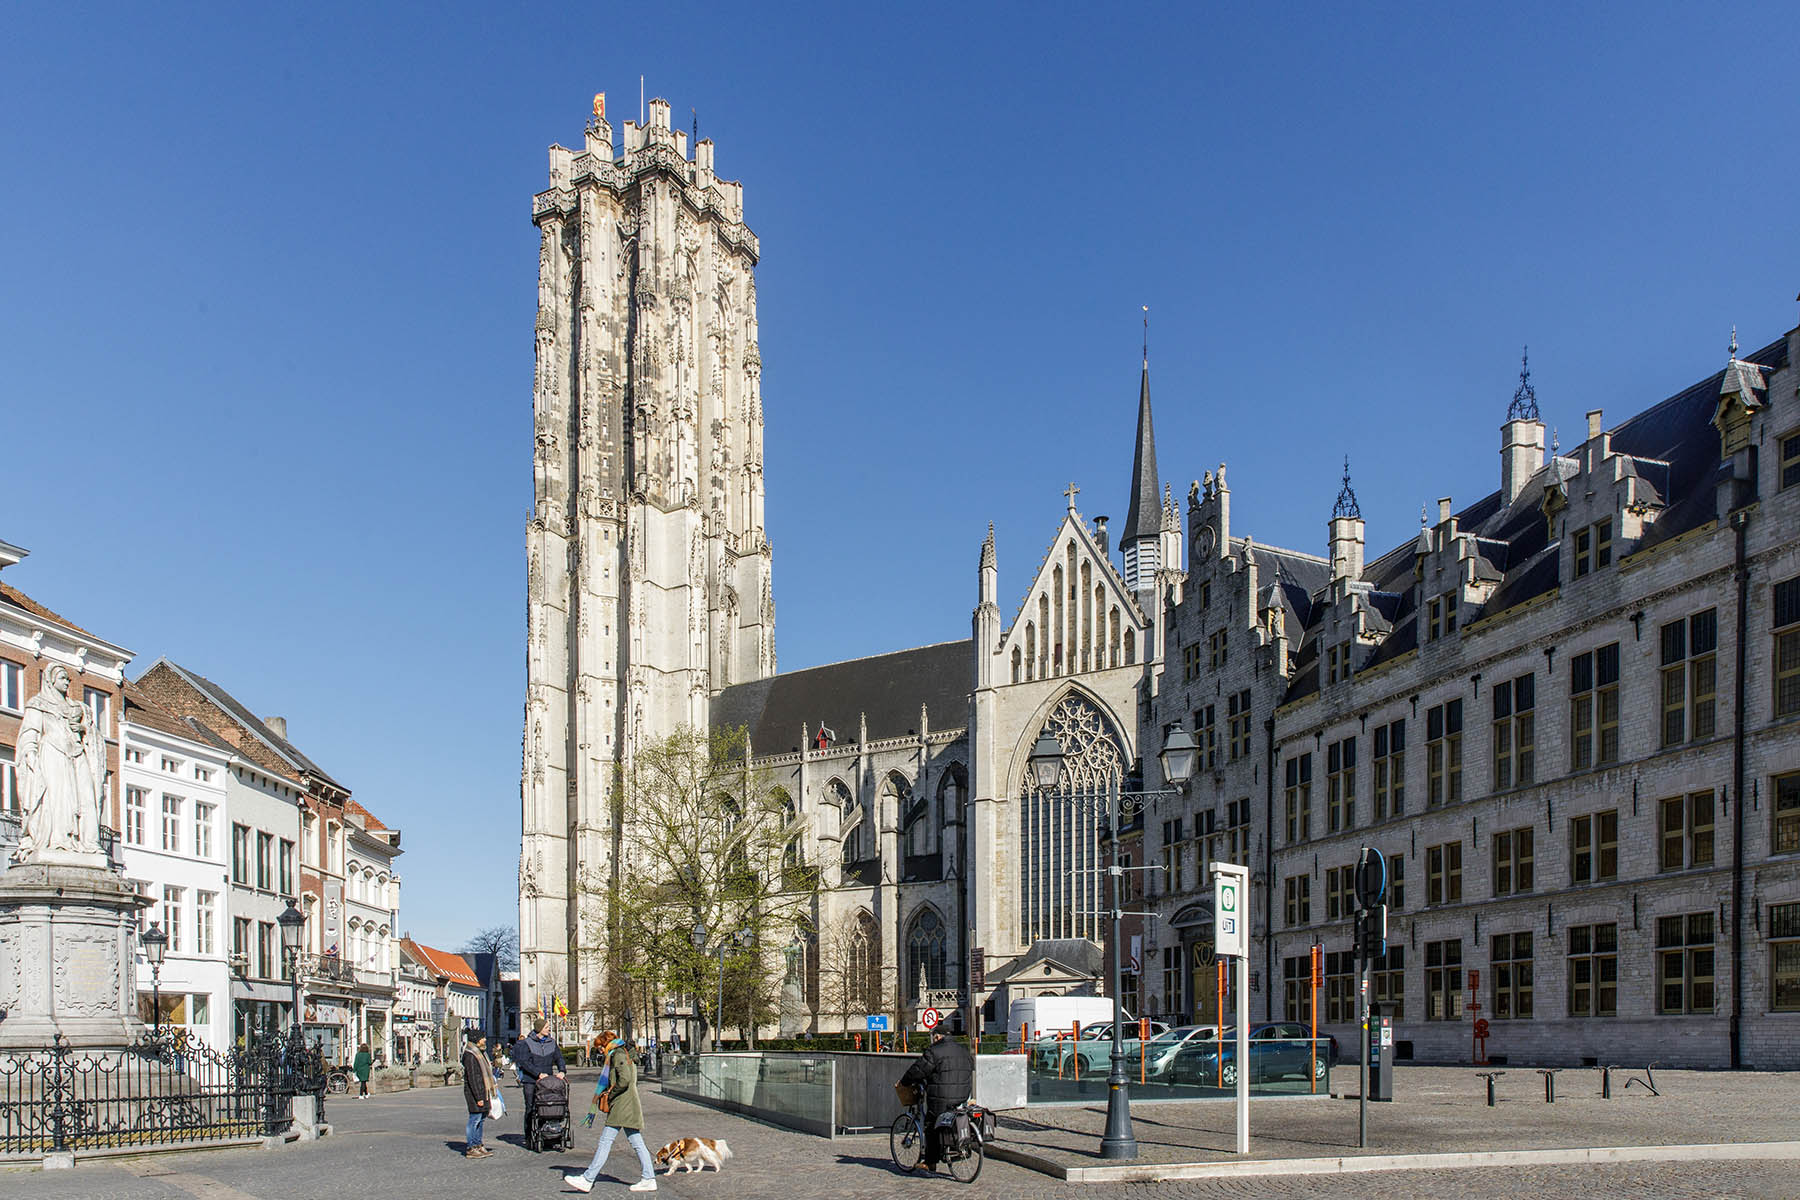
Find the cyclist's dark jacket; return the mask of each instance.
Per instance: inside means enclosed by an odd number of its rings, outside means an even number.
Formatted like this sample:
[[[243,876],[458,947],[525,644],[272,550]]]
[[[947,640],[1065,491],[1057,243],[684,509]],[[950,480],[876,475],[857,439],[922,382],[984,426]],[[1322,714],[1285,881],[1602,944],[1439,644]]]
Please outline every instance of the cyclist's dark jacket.
[[[901,1082],[914,1086],[923,1085],[926,1091],[926,1108],[928,1116],[933,1117],[968,1101],[971,1096],[975,1065],[969,1053],[962,1045],[946,1038],[935,1042],[906,1070]]]

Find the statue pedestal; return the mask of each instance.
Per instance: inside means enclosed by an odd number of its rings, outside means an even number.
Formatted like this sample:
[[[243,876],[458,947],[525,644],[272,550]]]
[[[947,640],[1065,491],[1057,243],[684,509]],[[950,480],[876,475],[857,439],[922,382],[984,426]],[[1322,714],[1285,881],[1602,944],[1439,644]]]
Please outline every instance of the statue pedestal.
[[[135,1043],[145,1032],[138,1011],[132,943],[138,911],[150,902],[119,876],[104,868],[34,862],[10,867],[0,880],[0,1049],[39,1049],[50,1045],[59,1032],[71,1047],[124,1047]]]

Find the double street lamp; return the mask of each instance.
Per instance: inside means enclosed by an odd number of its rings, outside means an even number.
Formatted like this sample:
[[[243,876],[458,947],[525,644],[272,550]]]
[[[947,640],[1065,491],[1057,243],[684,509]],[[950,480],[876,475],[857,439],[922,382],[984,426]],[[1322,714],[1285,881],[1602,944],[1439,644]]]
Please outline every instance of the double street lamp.
[[[305,918],[291,902],[277,918],[280,932],[284,960],[288,968],[291,985],[293,1030],[297,1036],[302,1027],[300,1001],[300,981],[299,962],[304,930]]]
[[[1178,725],[1167,731],[1158,758],[1169,789],[1127,792],[1119,790],[1117,775],[1110,778],[1107,808],[1113,861],[1104,871],[1111,879],[1110,986],[1114,1007],[1106,1125],[1101,1144],[1101,1156],[1105,1159],[1135,1159],[1138,1149],[1132,1127],[1127,1080],[1123,1065],[1122,954],[1122,879],[1124,868],[1119,863],[1120,816],[1122,808],[1135,815],[1149,798],[1177,795],[1195,773],[1199,749],[1193,735]],[[1058,739],[1046,728],[1037,740],[1027,760],[1032,779],[1041,791],[1055,789],[1062,772],[1064,751]]]
[[[164,963],[169,937],[153,922],[149,929],[140,936],[146,959],[152,971],[153,1007],[153,1033],[160,1037],[160,968]]]
[[[715,1011],[713,1050],[716,1054],[720,1049],[723,1018],[724,958],[727,948],[734,945],[741,947],[750,945],[755,938],[752,929],[744,928],[733,934],[722,936],[714,951],[718,960],[718,1005]],[[697,923],[691,934],[691,941],[697,951],[704,955],[708,932],[704,923]]]

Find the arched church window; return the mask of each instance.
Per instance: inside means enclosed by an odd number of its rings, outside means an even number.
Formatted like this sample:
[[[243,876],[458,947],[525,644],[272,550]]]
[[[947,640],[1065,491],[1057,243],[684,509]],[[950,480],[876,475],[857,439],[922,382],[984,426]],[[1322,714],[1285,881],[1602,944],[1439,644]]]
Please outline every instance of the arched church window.
[[[907,936],[907,973],[905,986],[910,992],[918,989],[923,979],[923,986],[934,989],[946,987],[946,929],[943,921],[935,909],[927,906],[920,909],[910,924]]]
[[[1011,652],[1011,670],[1010,681],[1015,684],[1021,682],[1021,675],[1022,657],[1020,648],[1016,645]]]
[[[1020,806],[1020,864],[1021,938],[1026,944],[1045,938],[1098,937],[1097,911],[1102,901],[1099,884],[1099,835],[1111,789],[1123,777],[1126,758],[1123,739],[1092,699],[1073,689],[1059,699],[1046,717],[1042,730],[1051,733],[1062,747],[1063,761],[1058,783],[1052,790],[1029,790]],[[1032,731],[1022,744],[1029,747],[1039,735]]]
[[[1123,636],[1124,659],[1125,665],[1135,665],[1135,632],[1130,629],[1125,629]]]
[[[846,946],[844,988],[847,1010],[851,1012],[874,1013],[883,1011],[886,1007],[882,999],[880,981],[880,946],[879,933],[873,918],[865,911],[860,910]]]
[[[1049,648],[1051,641],[1050,609],[1048,595],[1040,594],[1038,598],[1038,618],[1037,627],[1040,633],[1038,649],[1036,672],[1032,678],[1048,678],[1050,674],[1049,665]]]
[[[1054,614],[1055,624],[1045,635],[1051,651],[1050,675],[1061,676],[1065,671],[1064,655],[1067,602],[1067,590],[1064,568],[1059,563],[1053,571]]]
[[[1120,613],[1117,607],[1113,606],[1110,611],[1109,622],[1109,654],[1110,666],[1117,667],[1121,665]]]
[[[928,855],[935,852],[936,830],[925,805],[915,801],[911,783],[897,773],[889,773],[882,783],[880,811],[894,813],[896,823],[902,832],[906,856]]]
[[[963,822],[968,792],[967,772],[961,763],[952,763],[944,773],[938,786],[938,802],[941,826],[947,826]]]
[[[1094,665],[1091,652],[1093,624],[1093,610],[1091,602],[1092,573],[1091,562],[1084,558],[1081,563],[1080,572],[1082,605],[1080,616],[1080,660],[1081,670],[1085,672],[1092,669]]]

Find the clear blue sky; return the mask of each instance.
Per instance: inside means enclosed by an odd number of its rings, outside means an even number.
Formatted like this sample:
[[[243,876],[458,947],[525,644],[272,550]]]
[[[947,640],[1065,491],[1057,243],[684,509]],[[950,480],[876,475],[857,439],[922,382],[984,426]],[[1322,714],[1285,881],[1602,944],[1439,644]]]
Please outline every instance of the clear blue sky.
[[[593,91],[633,114],[639,78],[716,143],[720,173],[741,180],[765,257],[758,273],[780,662],[785,669],[968,635],[980,537],[996,521],[1006,619],[1051,536],[1071,478],[1085,514],[1125,515],[1143,305],[1150,304],[1159,461],[1175,490],[1227,459],[1239,532],[1320,553],[1343,454],[1350,453],[1373,550],[1410,536],[1423,501],[1474,498],[1498,485],[1498,431],[1526,341],[1546,418],[1573,443],[1591,407],[1618,419],[1721,367],[1731,324],[1753,348],[1795,325],[1800,243],[1790,6],[1399,5],[722,7],[726,16],[675,4],[457,7],[311,5],[197,16],[179,6],[14,6],[0,47],[0,446],[0,537],[34,551],[6,580],[150,661],[164,653],[290,721],[293,739],[405,836],[403,926],[440,945],[514,916],[536,237],[528,216],[552,140],[577,146]]]

